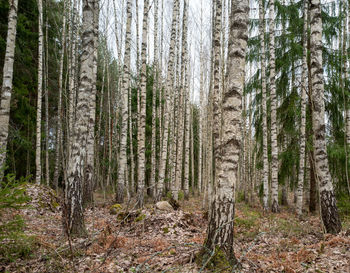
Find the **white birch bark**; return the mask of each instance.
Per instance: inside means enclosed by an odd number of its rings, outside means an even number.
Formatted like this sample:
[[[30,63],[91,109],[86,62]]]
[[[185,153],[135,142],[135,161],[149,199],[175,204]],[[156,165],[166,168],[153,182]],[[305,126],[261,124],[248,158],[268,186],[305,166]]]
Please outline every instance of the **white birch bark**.
[[[138,166],[138,207],[142,208],[144,204],[144,198],[145,176],[145,141],[146,119],[146,92],[147,77],[146,72],[147,58],[146,54],[147,46],[148,17],[149,11],[149,1],[145,0],[144,3],[143,29],[142,32],[142,45],[141,58],[142,66],[141,70],[140,99],[140,110],[139,112],[140,116],[139,120],[140,122],[140,126],[138,132],[138,159],[139,157]]]
[[[238,174],[239,155],[241,146],[241,124],[242,110],[241,99],[243,92],[245,72],[245,60],[248,35],[248,20],[249,6],[247,0],[232,0],[230,24],[228,59],[226,79],[226,88],[223,93],[222,102],[222,115],[221,162],[222,165],[218,174],[217,189],[214,201],[213,201],[207,236],[206,247],[212,250],[220,250],[224,252],[228,261],[234,260],[234,253],[233,242],[234,230],[233,226],[235,199],[235,187],[239,179]]]
[[[38,46],[38,88],[37,101],[36,124],[36,153],[35,157],[36,169],[36,183],[40,185],[41,179],[42,170],[41,161],[41,133],[42,105],[42,101],[43,67],[43,45],[44,41],[43,32],[43,13],[42,0],[38,0],[39,19],[38,22],[39,41]]]
[[[173,86],[172,87],[174,76],[175,50],[176,28],[178,24],[177,22],[178,18],[179,8],[179,0],[174,0],[173,4],[172,21],[171,35],[169,51],[169,56],[167,74],[165,92],[165,98],[163,118],[163,124],[164,122],[161,150],[160,164],[159,175],[159,180],[157,186],[157,200],[160,200],[163,194],[166,166],[168,138],[168,133],[169,127],[171,120],[171,94]]]
[[[83,213],[83,188],[86,184],[86,172],[88,167],[88,140],[91,135],[89,131],[95,129],[91,125],[92,117],[91,100],[95,100],[93,82],[93,75],[95,71],[94,63],[96,65],[94,52],[95,50],[95,12],[96,4],[95,0],[83,0],[83,15],[82,50],[79,91],[77,101],[75,128],[73,137],[71,154],[69,159],[67,175],[68,177],[67,190],[63,212],[64,222],[64,228],[66,232],[71,235],[81,236],[86,234]]]
[[[301,88],[301,114],[300,137],[300,155],[298,179],[296,211],[298,215],[302,215],[303,199],[304,176],[305,162],[305,157],[306,135],[306,100],[307,78],[307,72],[308,74],[307,67],[307,34],[308,22],[307,17],[308,1],[304,1],[303,14],[304,21],[303,30],[303,54],[302,65]]]
[[[9,10],[8,25],[5,57],[4,59],[3,74],[0,105],[0,180],[1,182],[4,174],[6,157],[7,151],[6,153],[7,146],[9,125],[10,113],[10,108],[11,98],[13,87],[12,83],[13,77],[13,69],[16,39],[17,15],[18,4],[18,0],[12,0],[8,2],[10,3]]]
[[[128,118],[128,98],[130,83],[130,71],[131,49],[131,34],[132,12],[132,0],[127,0],[127,15],[126,30],[125,49],[123,71],[123,77],[121,89],[122,94],[121,95],[121,129],[120,142],[119,165],[117,181],[116,202],[119,203],[123,203],[124,199],[125,186],[127,185],[127,156],[126,152],[127,148]]]
[[[151,197],[153,198],[155,197],[156,177],[156,136],[157,138],[156,131],[156,122],[157,114],[156,99],[158,88],[159,79],[158,56],[158,0],[154,0],[154,60],[153,64],[154,74],[154,80],[152,96],[152,131],[151,166],[151,170],[150,189]]]
[[[275,79],[276,75],[275,70],[275,15],[274,8],[275,10],[274,0],[270,0],[269,4],[270,6],[269,30],[270,38],[270,92],[271,114],[271,156],[272,154],[271,163],[271,211],[275,213],[279,211],[278,196],[278,157],[277,134],[277,109],[276,86]]]
[[[263,206],[265,211],[268,210],[269,183],[268,182],[268,163],[267,140],[267,125],[266,102],[266,74],[265,51],[265,41],[264,37],[265,33],[265,13],[262,0],[259,0],[259,13],[260,29],[259,27],[260,35],[260,47],[261,63],[261,67],[262,99],[262,116],[263,122],[262,126],[263,130],[263,189]]]
[[[314,151],[316,175],[319,183],[319,188],[321,215],[326,232],[331,233],[339,233],[341,229],[341,223],[339,217],[332,181],[329,169],[326,146],[325,129],[325,105],[323,65],[322,52],[322,28],[321,7],[320,0],[310,0],[310,13],[311,17],[310,21],[311,37],[311,50],[310,54],[311,58],[311,72],[312,96],[313,116],[312,114],[314,137]]]
[[[58,90],[59,88],[58,100],[56,134],[56,140],[55,147],[56,145],[55,154],[55,159],[54,176],[53,180],[55,189],[58,190],[58,180],[61,163],[60,157],[61,153],[60,149],[62,146],[62,103],[63,81],[63,70],[64,60],[66,41],[66,1],[64,1],[63,14],[62,32],[61,43],[61,49],[59,63],[59,71]]]

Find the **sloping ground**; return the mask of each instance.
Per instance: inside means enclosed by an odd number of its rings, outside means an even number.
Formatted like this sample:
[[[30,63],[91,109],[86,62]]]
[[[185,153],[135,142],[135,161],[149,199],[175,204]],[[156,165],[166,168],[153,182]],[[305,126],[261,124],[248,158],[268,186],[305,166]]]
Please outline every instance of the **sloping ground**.
[[[5,265],[0,265],[0,272],[141,272],[200,272],[200,267],[193,262],[195,255],[199,250],[204,241],[207,223],[200,208],[202,203],[196,198],[182,204],[182,210],[171,212],[165,212],[157,210],[151,205],[141,211],[130,208],[126,208],[117,215],[111,215],[109,209],[111,202],[107,205],[99,204],[93,209],[86,210],[86,221],[89,237],[84,239],[75,239],[68,243],[62,232],[61,225],[61,213],[56,207],[53,209],[48,206],[41,205],[35,208],[20,211],[27,223],[26,233],[35,236],[37,247],[31,257]],[[264,214],[258,209],[253,209],[239,203],[236,212],[236,237],[235,246],[237,259],[241,262],[241,267],[235,268],[237,272],[350,272],[350,236],[344,232],[337,236],[327,235],[322,234],[319,219],[315,216],[311,216],[300,222],[292,213],[287,211],[277,214]],[[38,196],[35,200],[43,200]],[[215,272],[226,272],[218,270]]]

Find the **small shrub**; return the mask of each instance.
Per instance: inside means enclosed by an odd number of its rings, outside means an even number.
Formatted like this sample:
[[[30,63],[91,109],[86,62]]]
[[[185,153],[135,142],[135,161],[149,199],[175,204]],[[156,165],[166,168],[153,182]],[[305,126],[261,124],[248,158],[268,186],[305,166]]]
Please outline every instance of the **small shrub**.
[[[178,196],[178,200],[180,201],[184,200],[184,193],[181,189],[181,191],[179,191]]]

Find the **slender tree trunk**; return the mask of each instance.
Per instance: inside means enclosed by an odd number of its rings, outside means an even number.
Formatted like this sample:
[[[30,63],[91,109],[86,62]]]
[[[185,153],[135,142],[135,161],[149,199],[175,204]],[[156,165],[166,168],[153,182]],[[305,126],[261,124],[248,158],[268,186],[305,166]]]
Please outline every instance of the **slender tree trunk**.
[[[277,134],[277,103],[276,99],[275,66],[275,19],[274,8],[275,10],[274,0],[270,0],[269,4],[270,6],[270,18],[269,22],[270,40],[270,88],[271,110],[271,149],[272,153],[271,166],[271,200],[272,198],[271,211],[274,212],[279,212],[278,195],[278,157]]]
[[[312,86],[313,120],[314,142],[314,151],[316,172],[319,183],[319,190],[321,210],[321,214],[325,230],[329,233],[339,233],[341,229],[341,224],[336,203],[331,176],[329,170],[326,147],[325,130],[325,113],[324,90],[324,82],[322,58],[322,24],[320,0],[310,0],[310,12],[311,18],[310,22],[311,32],[311,74]]]
[[[156,124],[157,113],[156,100],[156,95],[158,90],[159,84],[159,78],[158,55],[158,0],[154,0],[154,61],[153,65],[154,73],[154,80],[152,96],[152,137],[151,160],[151,169],[150,190],[150,194],[153,199],[155,197],[156,177],[156,141],[157,137],[156,132],[157,131]]]
[[[130,186],[129,184],[130,190],[130,195],[133,196],[135,192],[135,167],[134,154],[133,135],[133,116],[131,104],[131,99],[132,95],[131,92],[131,88],[129,88],[129,129],[130,149]]]
[[[214,177],[213,181],[215,186],[217,184],[217,180],[221,165],[220,162],[220,157],[221,153],[220,148],[220,139],[222,118],[221,115],[221,105],[220,82],[221,84],[220,75],[220,61],[221,39],[221,34],[222,22],[221,24],[222,16],[222,0],[217,0],[212,4],[216,6],[213,9],[215,14],[214,18],[213,41],[213,99],[212,103],[213,103],[212,109],[213,113],[213,141],[214,155],[213,159],[214,163]]]
[[[77,103],[75,129],[73,137],[72,148],[68,166],[68,175],[67,192],[65,200],[65,205],[63,211],[63,225],[67,235],[82,236],[86,234],[83,212],[83,186],[92,181],[87,181],[86,173],[91,166],[88,166],[88,142],[94,127],[92,123],[94,120],[91,113],[96,109],[90,109],[92,105],[91,102],[96,100],[93,86],[96,61],[96,57],[94,53],[96,40],[95,37],[95,10],[97,7],[95,0],[83,0],[83,13],[82,54],[81,63],[80,82]]]
[[[36,156],[35,160],[36,164],[36,183],[40,185],[41,179],[42,170],[41,161],[41,136],[42,102],[42,95],[43,73],[43,46],[44,42],[43,31],[43,11],[42,0],[38,0],[39,20],[39,26],[38,24],[39,32],[38,59],[38,88],[37,103],[36,126]]]
[[[123,203],[124,199],[125,186],[127,185],[127,174],[126,170],[127,166],[127,156],[126,152],[127,148],[128,116],[128,96],[130,84],[130,71],[131,49],[131,34],[132,12],[132,0],[127,0],[127,12],[126,35],[125,44],[124,65],[122,85],[121,112],[121,131],[120,142],[119,165],[117,181],[116,202],[119,203]],[[132,135],[130,139],[132,143]]]
[[[145,0],[144,3],[143,29],[142,34],[142,46],[141,59],[142,63],[141,74],[140,105],[140,126],[138,132],[138,159],[139,157],[138,166],[138,207],[142,208],[144,204],[144,198],[145,176],[145,141],[146,119],[146,92],[147,77],[146,72],[147,58],[146,54],[147,46],[147,37],[148,23],[149,5],[149,1]]]
[[[304,14],[303,43],[303,50],[301,87],[301,110],[300,145],[300,157],[298,178],[297,199],[296,210],[298,215],[302,215],[303,199],[304,176],[305,162],[305,150],[306,140],[305,136],[306,132],[306,97],[307,81],[306,83],[307,77],[307,44],[308,22],[307,17],[308,1],[304,1],[304,9],[303,16]]]
[[[17,14],[18,4],[18,0],[13,0],[9,1],[9,10],[8,25],[5,57],[4,61],[3,74],[0,105],[0,181],[2,181],[4,173],[7,150],[8,133],[9,127],[10,111],[10,107],[12,91],[13,87],[12,83],[13,75],[13,67],[15,50],[16,40]]]
[[[48,64],[49,54],[48,47],[49,43],[48,42],[48,16],[46,16],[46,22],[45,31],[46,29],[45,38],[45,45],[46,43],[45,51],[46,49],[45,58],[45,167],[46,165],[45,174],[45,181],[47,186],[51,185],[50,184],[50,175],[49,154],[49,106],[48,91],[49,93],[48,80],[49,71]],[[47,2],[46,4],[46,10],[47,8]]]
[[[189,198],[189,185],[190,165],[189,163],[190,159],[190,107],[189,90],[187,84],[187,80],[185,80],[185,88],[184,92],[185,96],[185,148],[184,177],[184,195],[186,200],[190,199]],[[192,184],[192,189],[194,186],[192,182]],[[186,75],[185,78],[187,77]]]
[[[247,0],[232,0],[230,20],[230,26],[228,60],[226,79],[226,88],[224,91],[222,99],[222,134],[221,143],[222,147],[221,152],[221,163],[222,165],[218,174],[217,189],[214,201],[213,201],[206,242],[206,247],[211,250],[222,251],[226,256],[228,262],[234,261],[234,253],[233,242],[234,230],[233,226],[235,199],[235,187],[238,181],[238,167],[239,155],[241,148],[241,125],[242,110],[241,99],[243,92],[245,73],[245,60],[248,35],[248,20],[249,6]]]
[[[265,13],[262,0],[259,0],[259,6],[260,36],[261,72],[262,94],[262,113],[263,125],[262,123],[263,131],[263,189],[264,187],[263,196],[263,206],[265,211],[267,211],[269,206],[268,205],[269,188],[268,175],[268,162],[267,139],[267,125],[266,102],[266,73],[265,50],[265,38],[264,40],[265,32]]]
[[[159,180],[157,186],[157,200],[161,200],[163,193],[164,183],[165,177],[167,156],[167,152],[168,136],[169,126],[171,122],[171,99],[172,85],[174,77],[175,51],[176,30],[178,23],[179,4],[179,0],[174,0],[173,4],[171,36],[170,42],[169,53],[169,59],[168,64],[166,84],[165,95],[165,100],[163,118],[164,125],[163,128],[163,132],[161,150],[160,165],[159,176]]]
[[[92,35],[93,43],[93,48],[91,54],[93,55],[91,60],[92,68],[91,81],[90,83],[91,87],[91,91],[89,99],[89,106],[90,117],[88,123],[88,136],[86,141],[87,153],[86,162],[86,166],[84,170],[83,199],[83,204],[87,205],[93,202],[94,176],[94,156],[95,147],[94,149],[95,131],[96,105],[96,97],[97,91],[96,87],[97,77],[97,67],[98,49],[99,21],[99,0],[89,0],[93,9],[93,31]],[[107,75],[108,78],[108,72]]]
[[[61,160],[60,159],[61,151],[60,151],[62,139],[62,103],[63,81],[63,73],[64,59],[66,40],[66,1],[64,1],[63,13],[62,36],[61,38],[62,46],[60,54],[59,67],[59,74],[58,87],[59,89],[58,100],[56,134],[56,140],[55,147],[56,145],[55,154],[55,159],[54,176],[53,180],[55,189],[58,190],[58,180],[60,173]]]

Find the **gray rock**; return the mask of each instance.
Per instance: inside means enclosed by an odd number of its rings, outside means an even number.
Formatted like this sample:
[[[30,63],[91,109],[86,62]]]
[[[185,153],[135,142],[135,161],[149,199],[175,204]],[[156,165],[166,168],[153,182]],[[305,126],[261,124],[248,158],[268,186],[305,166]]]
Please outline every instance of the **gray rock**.
[[[155,206],[156,206],[157,209],[164,211],[174,211],[173,207],[171,206],[169,202],[165,201],[159,201],[161,202],[157,202]]]

